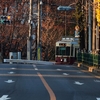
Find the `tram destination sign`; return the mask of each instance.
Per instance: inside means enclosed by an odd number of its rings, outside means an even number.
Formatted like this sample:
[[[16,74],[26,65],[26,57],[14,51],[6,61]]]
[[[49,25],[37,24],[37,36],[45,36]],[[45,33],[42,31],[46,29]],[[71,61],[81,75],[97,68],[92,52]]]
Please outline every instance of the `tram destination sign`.
[[[65,48],[66,44],[64,43],[59,43],[59,46],[64,46]]]

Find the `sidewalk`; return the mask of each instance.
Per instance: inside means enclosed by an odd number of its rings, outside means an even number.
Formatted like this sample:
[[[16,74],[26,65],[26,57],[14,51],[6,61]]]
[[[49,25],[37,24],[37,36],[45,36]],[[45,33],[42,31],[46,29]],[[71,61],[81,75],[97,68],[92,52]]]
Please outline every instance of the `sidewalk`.
[[[10,63],[11,64],[16,63],[29,64],[37,64],[50,65],[54,65],[56,63],[52,62],[46,61],[32,60],[20,59],[4,59],[4,63]]]
[[[75,62],[74,65],[82,69],[87,70],[92,73],[99,75],[100,75],[100,68],[98,68],[94,66],[90,66],[80,63]]]

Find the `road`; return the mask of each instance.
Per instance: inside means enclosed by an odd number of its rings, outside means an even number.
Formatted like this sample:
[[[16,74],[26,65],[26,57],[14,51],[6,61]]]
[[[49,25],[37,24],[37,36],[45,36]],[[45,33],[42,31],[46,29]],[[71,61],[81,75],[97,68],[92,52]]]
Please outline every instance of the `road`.
[[[90,73],[85,70],[80,69],[73,65],[40,65],[22,64],[0,64],[0,100],[41,100],[100,100],[100,79],[99,75],[98,77]]]

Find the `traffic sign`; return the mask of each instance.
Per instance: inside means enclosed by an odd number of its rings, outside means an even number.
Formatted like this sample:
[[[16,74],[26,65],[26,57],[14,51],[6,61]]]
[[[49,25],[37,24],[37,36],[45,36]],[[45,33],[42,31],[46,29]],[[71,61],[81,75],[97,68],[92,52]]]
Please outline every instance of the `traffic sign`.
[[[77,31],[79,31],[79,26],[77,24],[75,27],[76,32]]]
[[[75,31],[75,37],[80,37],[79,32],[80,31]]]

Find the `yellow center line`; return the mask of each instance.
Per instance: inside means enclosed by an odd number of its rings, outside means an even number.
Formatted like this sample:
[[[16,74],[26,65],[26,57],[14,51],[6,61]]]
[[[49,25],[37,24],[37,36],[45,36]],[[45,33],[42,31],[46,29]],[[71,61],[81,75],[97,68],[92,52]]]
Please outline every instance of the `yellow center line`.
[[[52,90],[43,77],[40,73],[37,73],[43,83],[47,90],[50,96],[50,100],[56,100],[56,97],[53,91]]]

